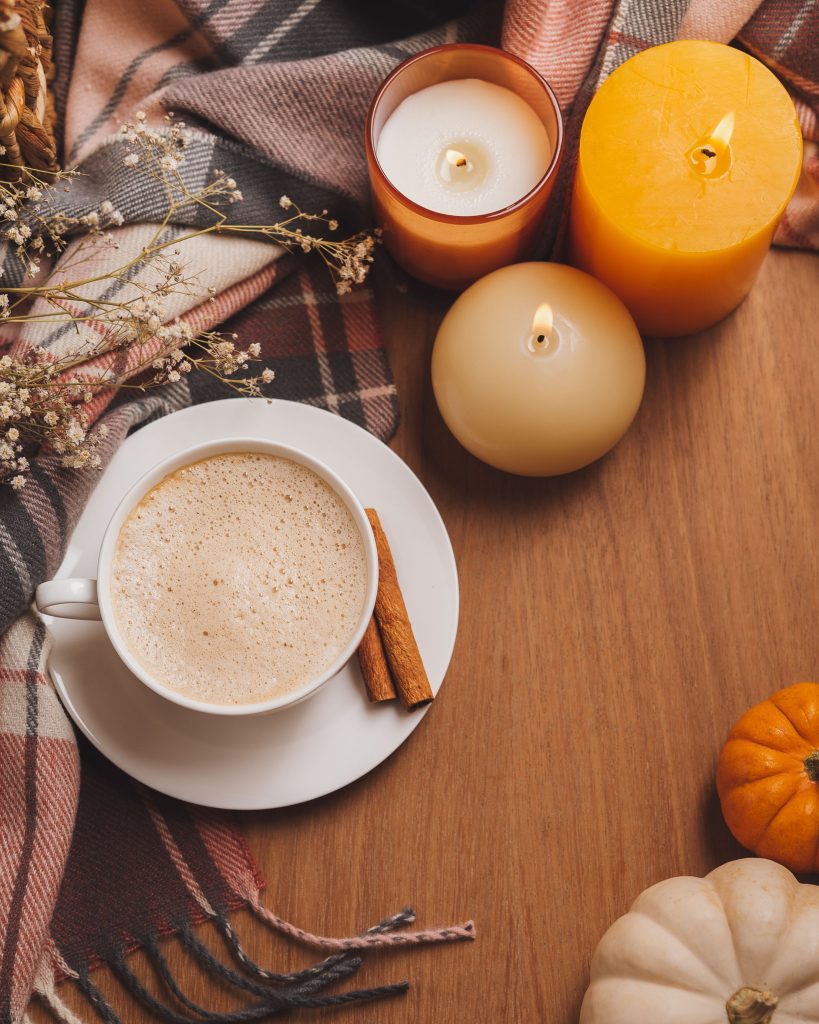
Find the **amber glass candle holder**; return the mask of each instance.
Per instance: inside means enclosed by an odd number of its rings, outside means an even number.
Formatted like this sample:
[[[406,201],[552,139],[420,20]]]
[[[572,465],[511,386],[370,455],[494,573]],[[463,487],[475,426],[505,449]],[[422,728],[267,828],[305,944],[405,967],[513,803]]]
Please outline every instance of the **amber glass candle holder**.
[[[559,105],[548,83],[525,61],[500,49],[476,44],[449,44],[422,51],[398,66],[383,82],[372,101],[365,127],[365,142],[373,206],[377,223],[383,230],[383,242],[396,261],[414,277],[440,288],[462,289],[492,270],[530,257],[536,245],[563,151],[564,135]],[[428,210],[403,195],[384,174],[376,155],[377,140],[386,121],[403,100],[420,90],[447,80],[481,79],[513,91],[529,105],[542,122],[554,150],[548,166],[537,184],[513,204],[487,214],[460,216]]]

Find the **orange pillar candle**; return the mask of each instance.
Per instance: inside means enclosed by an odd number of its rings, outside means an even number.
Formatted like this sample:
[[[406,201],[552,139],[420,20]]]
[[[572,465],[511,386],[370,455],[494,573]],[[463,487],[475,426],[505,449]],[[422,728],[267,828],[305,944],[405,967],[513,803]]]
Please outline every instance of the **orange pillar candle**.
[[[390,255],[410,274],[437,287],[461,289],[489,271],[529,256],[537,242],[563,148],[563,128],[558,104],[549,86],[536,71],[519,58],[496,48],[474,44],[448,44],[417,54],[392,71],[373,98],[365,129],[365,142],[374,213]],[[501,114],[503,95],[524,110]]]
[[[729,313],[750,290],[782,214],[796,186],[801,168],[802,142],[793,102],[775,76],[756,59],[734,48],[713,42],[679,41],[645,50],[628,60],[608,78],[590,104],[582,128],[570,219],[569,254],[571,262],[605,282],[627,305],[643,334],[666,336],[688,334],[708,327]]]

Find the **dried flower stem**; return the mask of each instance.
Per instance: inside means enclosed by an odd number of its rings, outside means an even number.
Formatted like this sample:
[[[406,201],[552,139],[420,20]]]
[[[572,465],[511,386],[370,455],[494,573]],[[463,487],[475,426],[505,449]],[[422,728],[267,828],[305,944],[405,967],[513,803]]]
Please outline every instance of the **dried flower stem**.
[[[198,332],[185,321],[170,316],[165,300],[177,295],[215,297],[215,290],[201,286],[198,273],[183,264],[180,244],[210,234],[252,237],[272,241],[291,251],[316,252],[330,270],[340,296],[365,279],[373,259],[375,236],[364,232],[339,241],[305,229],[310,225],[323,225],[332,234],[339,226],[324,209],[320,214],[305,213],[286,195],[279,202],[288,215],[276,224],[236,224],[225,210],[243,198],[235,180],[219,171],[201,188],[190,189],[182,172],[189,134],[184,124],[169,115],[161,132],[147,127],[145,115],[139,112],[134,122],[121,126],[127,149],[124,164],[153,181],[165,197],[164,214],[139,252],[104,272],[82,267],[98,255],[100,246],[118,247],[113,232],[125,219],[109,200],[90,213],[73,217],[59,210],[54,201],[58,185],[67,190],[75,172],[46,173],[20,167],[15,182],[0,182],[0,237],[12,244],[28,278],[39,278],[0,291],[0,324],[69,324],[94,328],[72,353],[56,356],[36,346],[19,355],[0,356],[0,480],[22,488],[28,468],[27,448],[46,442],[69,467],[99,465],[98,447],[103,428],[93,428],[85,408],[99,390],[117,388],[144,389],[177,381],[196,368],[246,395],[257,395],[274,379],[271,369],[248,375],[250,364],[261,356],[258,343],[241,350],[235,337],[215,331]],[[169,238],[169,228],[196,214],[206,214],[207,222]],[[40,260],[44,254],[63,254],[53,266],[44,269]]]

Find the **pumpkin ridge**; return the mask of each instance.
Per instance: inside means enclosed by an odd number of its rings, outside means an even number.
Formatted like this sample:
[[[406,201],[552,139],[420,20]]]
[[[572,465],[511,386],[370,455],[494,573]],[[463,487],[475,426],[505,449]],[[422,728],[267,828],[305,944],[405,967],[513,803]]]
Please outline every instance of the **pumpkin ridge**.
[[[648,981],[642,978],[630,975],[604,974],[595,973],[589,983],[583,1002],[584,1007],[591,994],[600,982],[616,985],[624,981],[633,982],[635,986],[646,986],[649,992],[653,990],[659,990],[664,996],[667,991],[670,998],[700,997],[713,1002],[714,1012],[725,1014],[725,1001],[719,996],[704,992],[698,989],[686,988],[673,981],[663,982]],[[717,1017],[709,1017],[710,1021]],[[580,1017],[581,1022],[586,1018]],[[729,1023],[726,1018],[725,1024]]]
[[[774,744],[775,740],[773,736],[767,739],[760,738],[760,728],[755,722],[744,722],[745,716],[736,723],[729,732],[726,742],[739,741],[754,744],[783,755],[793,757],[803,757],[817,748],[816,744],[808,741],[794,728],[792,722],[783,713],[776,709],[784,720],[784,726],[778,728],[783,738],[787,741],[789,749],[782,749]],[[793,748],[797,746],[801,748],[797,753]]]
[[[754,830],[753,836],[746,835],[741,838],[737,837],[744,847],[755,850],[778,815],[787,807],[789,803],[805,790],[804,779],[797,782],[793,790],[785,801],[777,807],[765,824]],[[727,820],[728,814],[724,807],[734,794],[750,786],[755,786],[769,780],[765,778],[759,778],[729,787],[724,799],[723,812]],[[781,772],[776,774],[790,775],[794,773]]]
[[[763,775],[737,783],[732,784],[727,787],[728,791],[735,792],[749,786],[762,782],[768,781],[780,775],[788,777],[795,776],[798,770],[777,770],[768,775]],[[798,794],[815,785],[806,776],[799,781],[798,787],[788,799],[791,799]]]
[[[700,988],[687,986],[675,981],[659,976],[649,976],[636,972],[630,965],[628,975],[622,974],[596,971],[592,984],[601,981],[617,981],[627,977],[628,979],[642,984],[658,986],[665,989],[669,989],[695,996],[702,996],[719,1001],[722,996],[711,992],[705,992]]]
[[[775,701],[776,694],[769,698],[771,704],[787,719],[796,735],[814,750],[817,750],[817,741],[806,737],[788,712]]]
[[[734,791],[761,781],[768,781],[780,775],[789,776],[796,775],[801,768],[802,762],[797,758],[791,758],[795,766],[786,768],[778,768],[766,774],[757,775],[752,778],[745,778],[744,781],[732,783],[726,788]]]
[[[791,802],[804,792],[806,787],[802,786],[789,797],[779,808],[760,833],[758,837],[755,841],[754,846],[758,846],[762,841],[778,817],[787,809]],[[814,857],[817,855],[815,850]],[[812,786],[814,784],[808,783]]]
[[[736,743],[757,748],[762,751],[792,761],[797,765],[802,766],[804,761],[804,757],[801,752],[797,753],[790,751],[784,751],[771,746],[757,738],[752,738],[744,736],[738,736],[731,734],[725,744],[724,750]]]
[[[708,961],[703,958],[700,952],[694,949],[664,923],[641,909],[629,909],[628,914],[640,917],[649,922],[662,931],[703,966],[713,981],[715,988],[715,993],[709,993],[715,998],[720,999],[719,993],[726,984],[726,980],[717,975]],[[645,977],[634,968],[630,968],[631,975],[647,982],[661,984],[666,987],[677,988],[682,991],[710,995],[701,990],[688,987],[673,981],[666,981],[666,979]],[[741,976],[739,959],[732,930],[728,928],[733,946],[734,967],[738,976]],[[712,885],[712,890],[719,899],[719,894]],[[608,977],[616,978],[622,976],[612,974]]]
[[[726,920],[727,929],[731,944],[731,950],[735,967],[737,972],[737,976],[741,978],[743,974],[741,959],[739,953],[733,928],[731,926],[725,906],[725,900],[719,888],[710,880],[709,876],[705,876],[705,880],[711,888],[718,899]]]
[[[785,933],[792,927],[799,903],[799,895],[811,887],[801,883],[788,868],[778,862],[762,857],[757,858],[746,858],[719,866],[704,877],[713,888],[721,902],[727,919],[726,898],[721,888],[709,879],[712,874],[724,874],[726,869],[733,865],[752,866],[754,870],[765,868],[773,869],[775,873],[787,875],[787,912]],[[729,923],[729,934],[734,958],[741,979],[748,975],[737,948],[737,934]],[[778,996],[782,999],[794,993],[795,989],[789,989],[786,982],[784,990],[780,979]],[[767,962],[763,973],[769,973],[776,961],[776,954],[774,950],[774,959]],[[728,888],[731,892],[737,883],[736,871],[731,878],[730,874]],[[756,983],[763,988],[767,987],[760,981]],[[776,1024],[775,1019],[771,1024]],[[740,987],[752,987],[743,985]]]

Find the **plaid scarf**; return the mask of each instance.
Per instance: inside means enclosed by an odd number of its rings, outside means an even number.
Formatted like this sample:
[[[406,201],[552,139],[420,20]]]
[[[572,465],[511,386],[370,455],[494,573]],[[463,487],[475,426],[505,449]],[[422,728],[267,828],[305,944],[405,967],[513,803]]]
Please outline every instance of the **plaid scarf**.
[[[20,1020],[33,985],[62,1019],[71,1020],[54,989],[55,981],[72,977],[108,1024],[117,1020],[87,976],[95,965],[108,962],[138,999],[168,1020],[192,1019],[151,1000],[125,966],[124,955],[137,946],[147,949],[175,1002],[200,1019],[209,1015],[180,992],[156,945],[157,935],[177,934],[204,964],[208,955],[189,930],[193,923],[210,919],[225,933],[242,973],[220,964],[209,968],[256,1002],[228,1020],[253,1020],[293,1007],[393,994],[400,986],[324,998],[320,988],[356,969],[354,952],[375,946],[470,937],[470,928],[402,934],[412,914],[398,914],[360,936],[337,940],[309,935],[277,919],[258,900],[260,881],[240,836],[228,819],[157,798],[85,752],[80,793],[80,761],[74,735],[45,675],[49,640],[41,623],[25,611],[36,583],[53,575],[97,474],[64,470],[52,456],[40,455],[25,491],[0,498],[0,678],[0,1022]],[[153,195],[123,171],[121,145],[111,134],[140,107],[154,123],[167,108],[183,112],[198,128],[185,171],[194,186],[218,167],[237,179],[257,222],[276,220],[272,206],[283,193],[294,195],[305,209],[329,208],[352,229],[358,226],[367,180],[360,139],[366,107],[380,80],[407,55],[431,45],[469,39],[492,43],[495,14],[490,7],[439,28],[440,17],[461,14],[467,3],[403,2],[361,4],[358,11],[324,0],[147,0],[139,4],[61,0],[56,9],[56,95],[69,163],[79,162],[84,175],[67,198],[72,213],[84,213],[110,198],[130,224],[120,231],[121,252],[136,251],[157,209]],[[568,0],[508,0],[502,43],[534,64],[554,86],[567,118],[567,153],[543,248],[559,240],[583,113],[595,90],[612,70],[639,49],[679,37],[733,40],[773,67],[795,95],[806,141],[804,178],[777,234],[777,243],[816,248],[819,240],[817,138],[817,6],[792,0],[740,0],[733,4],[691,0],[598,0],[578,6]],[[386,438],[394,428],[397,405],[368,289],[339,302],[325,276],[260,243],[212,239],[185,252],[190,262],[205,267],[218,292],[215,304],[180,303],[171,311],[202,330],[231,318],[246,343],[258,340],[281,382],[276,394],[333,409]],[[330,955],[319,964],[292,975],[277,975],[249,961],[225,916],[236,906],[248,906],[269,925]],[[108,424],[104,461],[131,430],[152,418],[196,402],[226,396],[223,388],[193,377],[128,403],[104,396],[93,411]],[[135,891],[135,899],[108,917],[95,880],[113,872],[112,892]],[[57,352],[78,343],[64,332],[39,330],[13,344],[39,343]],[[132,858],[103,858],[104,850],[129,850],[132,842],[151,866],[139,874]],[[112,811],[127,800],[132,832]],[[13,257],[4,261],[9,283],[20,273]]]
[[[231,939],[240,974],[219,962],[208,967],[254,1003],[241,1009],[237,1020],[259,1019],[295,1006],[316,1006],[393,994],[403,986],[324,996],[321,988],[350,974],[361,960],[350,951],[395,944],[471,938],[471,928],[399,934],[413,916],[405,911],[363,934],[338,941],[308,934],[280,920],[259,902],[255,867],[229,815],[202,815],[173,801],[158,800],[95,757],[79,756],[75,736],[45,673],[50,641],[42,623],[27,609],[37,583],[54,576],[77,518],[98,478],[96,471],[66,470],[55,455],[40,453],[24,490],[0,495],[0,1022],[20,1021],[33,987],[66,1020],[71,1019],[54,990],[55,981],[71,977],[108,1024],[118,1019],[87,977],[103,961],[128,978],[123,956],[137,945],[154,952],[157,935],[177,933],[193,948],[188,929],[196,921],[212,920],[231,938],[226,912],[239,905],[251,907],[266,924],[330,955],[319,965],[286,977],[256,966]],[[197,189],[218,169],[236,179],[244,194],[241,213],[244,223],[276,223],[280,195],[292,195],[305,210],[329,209],[351,231],[365,221],[361,207],[365,192],[362,134],[366,108],[379,80],[410,53],[443,42],[476,37],[494,20],[490,13],[435,27],[462,4],[396,2],[385,11],[373,4],[366,18],[321,0],[144,0],[140,4],[63,0],[56,7],[56,92],[67,162],[83,173],[61,200],[71,215],[85,214],[109,199],[124,216],[116,253],[101,248],[86,268],[100,274],[137,253],[164,214],[162,197],[128,167],[117,127],[140,109],[157,125],[167,109],[184,112],[194,131],[182,170],[189,188]],[[175,295],[167,311],[201,331],[222,324],[241,333],[242,344],[261,343],[263,363],[278,372],[274,396],[308,402],[352,419],[385,440],[397,422],[397,399],[377,327],[372,292],[364,287],[339,300],[326,270],[262,242],[210,236],[183,242],[183,260],[202,271],[216,292],[213,302]],[[229,397],[231,391],[195,372],[177,383],[128,401],[110,392],[98,395],[89,410],[109,428],[100,452],[104,466],[127,434],[147,421],[197,402]],[[58,356],[78,349],[94,330],[32,325],[18,336],[7,330],[2,339],[17,350],[37,343]],[[178,1002],[199,1019],[208,1012],[185,999],[166,969],[163,975],[174,1006],[159,1003],[130,975],[130,991],[155,1013],[179,1021]],[[19,283],[22,271],[13,253],[3,252],[4,283]],[[102,877],[114,881],[116,915],[98,886]],[[170,239],[198,222],[189,214],[167,230]],[[133,848],[148,859],[137,872],[135,859],[116,854]],[[125,286],[100,283],[108,299]],[[114,814],[124,800],[140,812]]]
[[[560,252],[583,117],[593,96],[611,72],[638,51],[679,38],[733,42],[765,63],[780,77],[794,99],[805,142],[802,178],[773,239],[777,245],[817,250],[819,246],[819,56],[819,5],[801,0],[641,0],[592,0],[580,5],[568,0],[508,0],[504,13],[502,46],[527,60],[544,75],[554,89],[566,121],[565,156],[552,200],[543,245],[544,252]]]

